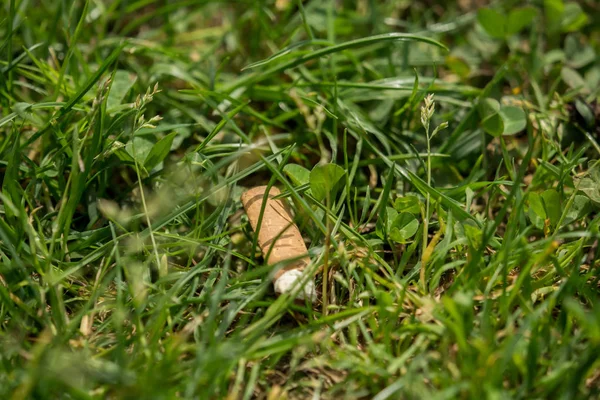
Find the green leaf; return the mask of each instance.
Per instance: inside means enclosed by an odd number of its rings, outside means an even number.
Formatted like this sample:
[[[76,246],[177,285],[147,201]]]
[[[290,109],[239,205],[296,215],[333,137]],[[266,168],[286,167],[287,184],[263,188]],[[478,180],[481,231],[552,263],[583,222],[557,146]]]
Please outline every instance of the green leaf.
[[[112,82],[110,92],[108,96],[107,103],[107,109],[109,110],[121,104],[121,103],[129,91],[135,83],[137,79],[136,75],[127,71],[121,70],[117,70],[112,78]]]
[[[470,68],[467,62],[463,58],[451,55],[450,55],[445,58],[447,68],[448,66],[454,73],[463,78],[467,78],[470,73]]]
[[[419,225],[418,221],[413,214],[404,212],[397,215],[394,219],[390,227],[389,232],[390,239],[396,242],[401,243],[406,243],[408,239],[415,235],[418,229]]]
[[[294,185],[298,186],[303,185],[309,183],[310,175],[310,171],[307,169],[297,164],[288,164],[284,166],[283,170],[290,179]]]
[[[406,212],[414,214],[420,214],[421,208],[419,199],[415,196],[407,196],[403,197],[400,197],[395,200],[394,207],[395,210],[401,213]]]
[[[561,22],[561,28],[562,32],[575,32],[579,30],[589,22],[589,18],[582,9],[578,3],[574,2],[570,2],[565,4]]]
[[[562,212],[560,197],[558,193],[555,189],[548,189],[542,193],[541,197],[544,207],[546,217],[550,220],[550,224],[555,228],[561,216]]]
[[[529,218],[536,228],[540,229],[544,228],[546,217],[547,219],[546,213],[543,202],[541,196],[537,193],[529,193]]]
[[[61,116],[65,114],[75,106],[83,97],[93,85],[97,82],[108,67],[117,59],[125,45],[123,42],[119,47],[115,48],[111,54],[107,57],[96,71],[86,82],[70,100],[68,103],[61,108],[60,113]]]
[[[581,116],[584,120],[587,128],[590,129],[594,127],[595,123],[595,116],[593,111],[589,105],[579,99],[575,99],[575,106],[577,111]]]
[[[311,190],[314,197],[319,201],[323,200],[329,195],[333,198],[346,171],[341,167],[335,164],[319,165],[315,166],[311,172],[309,177]]]
[[[501,39],[505,37],[506,33],[506,17],[498,11],[488,8],[483,8],[478,11],[477,19],[479,23],[490,36],[494,38]]]
[[[499,113],[500,109],[500,105],[497,100],[490,98],[484,98],[479,101],[478,108],[479,114],[482,119],[481,124],[485,132],[496,137],[500,136],[504,131],[504,124],[501,116]]]
[[[497,100],[490,98],[486,98],[479,101],[478,110],[482,120],[481,125],[485,132],[495,137],[503,135],[512,135],[525,129],[527,122],[526,114],[521,108],[512,106],[503,106],[502,108]]]
[[[544,0],[544,8],[547,24],[550,31],[557,31],[560,27],[562,16],[564,12],[564,4],[562,0]]]
[[[529,217],[533,224],[539,229],[543,229],[545,226],[545,222],[548,218],[551,226],[556,227],[562,214],[562,208],[559,193],[554,189],[548,189],[541,194],[535,193],[529,193]]]
[[[159,140],[151,149],[147,155],[144,161],[144,166],[149,172],[166,158],[171,148],[174,139],[177,134],[175,131]]]
[[[561,70],[561,77],[564,82],[570,87],[574,89],[581,89],[586,87],[585,81],[578,72],[571,68],[567,67],[563,67]]]
[[[579,190],[586,194],[588,198],[597,204],[600,204],[600,182],[592,177],[586,176],[579,181],[579,187],[578,185]]]
[[[31,123],[39,127],[43,125],[44,121],[38,116],[33,112],[33,105],[25,102],[18,102],[13,105],[12,109],[18,116]]]
[[[2,201],[5,214],[8,218],[6,222],[13,223],[13,217],[16,217],[17,212],[16,210],[20,203],[22,196],[22,192],[19,183],[19,167],[22,155],[19,150],[19,140],[13,138],[11,145],[12,146],[8,160],[9,161],[3,177],[2,188],[0,195],[5,194],[9,200],[13,203],[14,207],[7,206],[4,198],[0,198]]]
[[[591,203],[588,197],[584,195],[577,194],[574,198],[573,202],[565,217],[564,224],[568,224],[577,220],[578,220],[588,214],[591,210]]]
[[[509,14],[506,25],[506,36],[515,34],[519,32],[527,26],[531,24],[537,13],[536,9],[532,7],[523,7],[512,10]]]
[[[502,135],[513,135],[525,129],[527,124],[527,120],[525,112],[521,108],[513,106],[506,106],[501,108],[500,112],[503,122],[504,127]]]
[[[575,33],[576,34],[570,34],[565,37],[563,48],[566,59],[565,60],[568,66],[577,70],[585,67],[590,64],[594,63],[596,56],[596,52],[592,46],[585,42],[581,43],[579,35]]]
[[[127,143],[125,147],[126,152],[140,165],[144,165],[146,158],[152,149],[154,144],[154,143],[145,137],[139,136],[135,136],[132,140]]]
[[[590,88],[600,87],[600,65],[595,65],[591,67],[585,72],[585,82],[587,83]],[[2,120],[0,120],[0,126],[2,126]]]
[[[475,249],[481,247],[483,237],[483,233],[481,229],[473,224],[469,221],[463,224],[464,233],[468,241],[470,247]]]
[[[334,45],[308,52],[303,52],[300,54],[290,53],[290,60],[279,64],[266,71],[256,74],[247,76],[235,82],[235,83],[227,89],[231,91],[238,87],[246,86],[252,83],[256,83],[265,79],[269,76],[280,72],[303,64],[311,60],[320,58],[330,54],[338,53],[349,49],[368,46],[387,42],[406,41],[414,41],[426,43],[440,48],[447,51],[448,49],[445,45],[433,39],[423,36],[394,32],[389,33],[365,37]],[[267,60],[256,62],[254,65],[264,65],[270,62]]]
[[[311,40],[306,40],[295,43],[280,50],[275,53],[269,57],[263,60],[258,61],[250,64],[242,68],[241,71],[243,71],[254,68],[262,66],[270,63],[280,58],[293,54],[292,51],[300,48],[310,46],[330,45],[332,44],[328,41],[317,39]]]
[[[398,214],[398,213],[394,208],[390,207],[386,207],[383,215],[377,219],[376,226],[376,233],[379,238],[383,240],[386,240],[393,222]]]
[[[482,119],[484,119],[495,114],[497,114],[500,110],[500,105],[498,101],[492,98],[484,98],[479,101],[478,108],[479,113]]]
[[[502,116],[498,113],[489,116],[485,118],[482,122],[482,127],[485,132],[495,137],[498,137],[502,135],[504,131],[504,122]]]

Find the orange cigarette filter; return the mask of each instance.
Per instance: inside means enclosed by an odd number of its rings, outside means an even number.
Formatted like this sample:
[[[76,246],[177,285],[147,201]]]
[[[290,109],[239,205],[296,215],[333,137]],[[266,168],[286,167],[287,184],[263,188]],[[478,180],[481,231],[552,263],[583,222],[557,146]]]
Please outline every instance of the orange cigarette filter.
[[[308,251],[298,227],[294,224],[291,212],[282,199],[273,199],[282,193],[275,187],[271,187],[265,204],[263,216],[259,230],[259,219],[264,197],[268,186],[259,186],[242,193],[241,199],[253,230],[258,232],[258,243],[260,247],[268,265],[284,264],[285,266],[277,271],[273,279],[276,292],[283,293],[291,289],[295,281],[301,278],[302,272],[310,262]],[[306,298],[314,300],[315,296],[314,284],[311,280],[305,284],[303,290],[298,294],[298,298]]]

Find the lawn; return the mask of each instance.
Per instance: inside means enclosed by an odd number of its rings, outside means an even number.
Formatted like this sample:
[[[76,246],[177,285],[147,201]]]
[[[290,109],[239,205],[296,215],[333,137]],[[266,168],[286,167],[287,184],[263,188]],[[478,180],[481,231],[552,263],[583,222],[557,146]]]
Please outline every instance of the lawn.
[[[600,6],[596,0],[455,1],[405,0],[196,0],[3,0],[0,11],[0,399],[544,399],[600,398]],[[311,255],[304,277],[315,279],[315,303],[294,299],[302,287],[280,296],[274,291],[273,277],[283,265],[266,262],[241,201],[242,192],[260,184],[279,188]]]

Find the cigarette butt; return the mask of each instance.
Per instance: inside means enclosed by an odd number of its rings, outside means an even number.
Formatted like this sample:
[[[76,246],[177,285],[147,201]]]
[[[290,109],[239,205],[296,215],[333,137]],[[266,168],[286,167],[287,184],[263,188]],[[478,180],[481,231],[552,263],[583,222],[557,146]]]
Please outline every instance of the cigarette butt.
[[[273,265],[287,261],[287,265],[275,273],[273,281],[276,293],[286,293],[293,288],[295,282],[302,278],[302,272],[310,262],[306,246],[299,230],[293,222],[292,215],[281,199],[272,199],[281,194],[277,188],[271,186],[264,210],[263,217],[258,230],[259,218],[263,202],[264,195],[267,190],[267,186],[259,186],[244,192],[241,197],[242,202],[254,231],[258,231],[258,243],[266,260],[268,265]],[[316,297],[314,283],[311,279],[304,285],[303,289],[298,295],[299,299],[307,299],[314,301]]]

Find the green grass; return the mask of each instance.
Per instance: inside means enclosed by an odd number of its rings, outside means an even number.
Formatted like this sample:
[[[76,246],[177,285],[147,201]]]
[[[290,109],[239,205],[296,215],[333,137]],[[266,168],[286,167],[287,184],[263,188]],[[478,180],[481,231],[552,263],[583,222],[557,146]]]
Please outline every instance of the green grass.
[[[394,1],[126,1],[6,0],[0,8],[0,399],[342,398],[409,399],[600,398],[600,214],[600,9],[594,0],[500,1],[479,10],[468,2]],[[276,184],[291,204],[311,254],[319,298],[315,305],[297,303],[289,296],[275,297],[270,278],[275,271],[264,264],[239,199],[243,189],[260,184]]]

